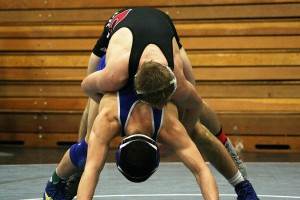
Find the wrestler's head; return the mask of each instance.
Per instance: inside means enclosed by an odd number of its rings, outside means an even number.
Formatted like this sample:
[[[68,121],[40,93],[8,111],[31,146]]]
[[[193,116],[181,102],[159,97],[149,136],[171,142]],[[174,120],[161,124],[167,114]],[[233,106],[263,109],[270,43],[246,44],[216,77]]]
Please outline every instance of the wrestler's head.
[[[138,96],[139,100],[152,106],[157,108],[161,108],[167,104],[170,100],[177,87],[176,77],[173,72],[169,67],[153,61],[144,62],[135,76],[134,83],[135,90]]]
[[[142,182],[147,180],[157,169],[159,165],[160,160],[160,156],[158,148],[156,142],[149,137],[145,135],[141,134],[135,134],[130,136],[129,136],[122,140],[116,152],[116,162],[118,170],[130,181],[135,182]]]

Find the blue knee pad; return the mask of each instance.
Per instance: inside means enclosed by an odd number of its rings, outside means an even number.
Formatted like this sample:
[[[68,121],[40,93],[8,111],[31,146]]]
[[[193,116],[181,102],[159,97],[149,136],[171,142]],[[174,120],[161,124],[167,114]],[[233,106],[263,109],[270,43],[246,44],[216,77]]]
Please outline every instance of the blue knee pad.
[[[86,164],[87,152],[87,148],[88,148],[87,144],[84,139],[83,140],[71,146],[70,151],[70,158],[73,164],[78,168],[82,170],[84,170],[85,164]]]

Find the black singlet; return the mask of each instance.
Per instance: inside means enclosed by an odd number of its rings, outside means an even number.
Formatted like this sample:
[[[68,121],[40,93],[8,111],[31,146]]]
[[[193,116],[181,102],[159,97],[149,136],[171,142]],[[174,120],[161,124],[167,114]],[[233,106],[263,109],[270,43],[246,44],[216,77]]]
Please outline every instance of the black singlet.
[[[173,71],[174,67],[173,51],[172,40],[174,36],[180,49],[182,46],[173,23],[169,16],[159,10],[152,8],[142,7],[138,7],[140,8],[124,9],[116,13],[110,18],[106,24],[102,35],[93,49],[93,53],[100,57],[102,57],[106,52],[110,38],[116,31],[123,27],[127,27],[132,33],[133,37],[133,42],[129,60],[129,79],[133,78],[136,73],[141,56],[146,46],[150,44],[154,44],[160,48],[167,60],[169,66]]]

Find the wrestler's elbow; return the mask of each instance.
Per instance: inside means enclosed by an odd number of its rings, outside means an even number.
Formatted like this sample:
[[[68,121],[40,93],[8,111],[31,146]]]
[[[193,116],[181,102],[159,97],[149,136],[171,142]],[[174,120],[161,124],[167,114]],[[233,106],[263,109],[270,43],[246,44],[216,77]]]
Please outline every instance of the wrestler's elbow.
[[[112,76],[110,79],[109,83],[105,85],[106,91],[108,91],[112,92],[117,91],[124,87],[127,82],[127,77],[117,76]]]
[[[93,90],[90,89],[92,88],[91,83],[88,78],[85,78],[81,83],[81,90],[86,93],[88,94],[89,93]]]

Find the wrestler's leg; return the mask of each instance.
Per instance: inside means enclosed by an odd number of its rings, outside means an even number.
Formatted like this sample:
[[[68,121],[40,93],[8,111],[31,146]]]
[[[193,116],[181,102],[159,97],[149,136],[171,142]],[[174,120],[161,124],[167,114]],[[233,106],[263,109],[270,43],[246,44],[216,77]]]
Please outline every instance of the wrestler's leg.
[[[80,141],[86,137],[88,131],[89,132],[90,132],[94,121],[98,113],[98,106],[100,105],[95,102],[90,98],[89,98],[84,111],[81,119],[80,124],[78,135],[78,141]]]
[[[70,149],[67,150],[67,151],[60,162],[57,168],[56,167],[56,171],[59,176],[60,177],[65,180],[67,180],[71,175],[75,173],[78,169],[72,162],[70,156]]]
[[[218,117],[213,109],[203,100],[203,105],[200,116],[200,120],[203,125],[214,135],[216,136],[219,132],[221,128],[221,125]]]
[[[89,135],[92,129],[93,124],[98,114],[99,104],[95,102],[95,101],[90,98],[89,99],[89,108],[87,124],[87,130],[86,130],[88,134],[87,135],[85,138],[86,141],[88,141]]]
[[[86,148],[82,148],[83,145],[78,145],[78,143],[76,143],[65,153],[62,159],[54,172],[47,183],[43,197],[44,200],[49,199],[72,199],[76,196],[78,184],[80,179],[71,187],[68,186],[70,181],[69,182],[69,177],[75,173],[82,172],[82,169],[79,169],[79,163],[84,163],[85,161],[84,155],[87,154],[85,149],[88,149]],[[73,154],[73,158],[75,157],[77,161],[78,162],[74,163],[71,158],[71,154]],[[77,154],[82,155],[84,156],[77,159]],[[83,160],[83,162],[80,161]]]
[[[226,179],[230,179],[231,178],[237,174],[238,170],[236,166],[228,153],[224,147],[208,130],[208,129],[199,123],[197,123],[194,130],[192,137],[193,140],[199,149],[206,157],[209,161]]]
[[[83,140],[88,141],[89,136],[95,119],[98,113],[98,109],[99,105],[96,102],[89,98],[88,102],[81,121],[79,135],[79,142],[71,147],[71,152],[70,156],[72,156],[72,154],[75,161],[76,157],[82,157],[81,161],[84,159],[84,155],[86,156],[87,152],[86,152],[81,149],[79,149],[79,153],[78,154],[78,149],[76,145],[83,142]],[[77,170],[70,176],[68,176],[69,178],[67,184],[67,192],[70,197],[73,197],[77,195],[77,191],[78,187],[83,171],[83,167],[78,167],[80,162],[80,160],[75,162],[76,167],[77,165]],[[80,144],[82,145],[78,146],[79,147],[85,146],[86,143],[82,143],[85,145]],[[62,171],[58,170],[58,174]],[[81,156],[77,155],[81,153]]]
[[[59,194],[58,190],[61,188],[66,188],[65,195],[68,198],[72,199],[77,194],[77,190],[80,179],[82,175],[86,159],[87,153],[87,143],[93,123],[98,113],[98,109],[99,105],[94,101],[90,99],[87,104],[86,108],[81,121],[81,127],[80,131],[81,137],[85,136],[85,139],[83,139],[77,143],[71,146],[71,148],[66,152],[61,161],[48,182],[45,191],[44,196],[44,200],[47,196],[52,197],[60,198],[61,197],[56,195]],[[86,127],[85,131],[82,127]]]
[[[225,134],[224,129],[223,131],[219,120],[218,117],[213,109],[204,101],[203,102],[203,107],[202,111],[200,115],[200,120],[203,125],[214,135],[218,138],[219,141],[223,144],[230,155],[234,161],[239,170],[242,174],[244,178],[247,178],[247,170],[246,166],[240,158],[230,140]]]
[[[87,133],[87,127],[88,121],[87,123],[88,119],[89,107],[90,98],[89,98],[86,105],[85,109],[81,118],[78,134],[78,142],[85,138],[85,137]]]
[[[219,140],[210,133],[208,129],[199,123],[197,123],[194,131],[192,137],[193,140],[198,147],[200,151],[204,154],[210,163],[222,174],[235,189],[236,194],[238,195],[238,199],[248,199],[259,200],[254,189],[252,185],[249,181],[244,179],[242,175],[237,168],[235,164],[226,150]]]

